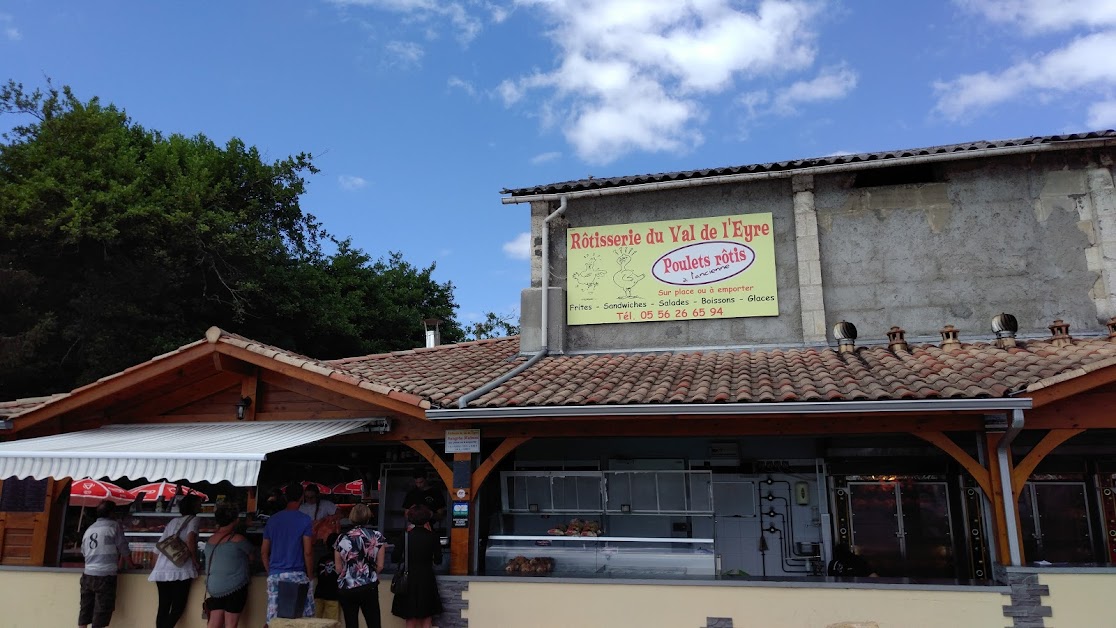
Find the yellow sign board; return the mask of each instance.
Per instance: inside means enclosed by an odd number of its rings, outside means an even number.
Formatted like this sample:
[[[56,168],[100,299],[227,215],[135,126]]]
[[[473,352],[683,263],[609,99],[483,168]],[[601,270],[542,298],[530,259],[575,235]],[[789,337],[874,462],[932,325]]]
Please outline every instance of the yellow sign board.
[[[567,323],[571,325],[770,316],[778,316],[778,306],[772,213],[729,216],[567,229]]]

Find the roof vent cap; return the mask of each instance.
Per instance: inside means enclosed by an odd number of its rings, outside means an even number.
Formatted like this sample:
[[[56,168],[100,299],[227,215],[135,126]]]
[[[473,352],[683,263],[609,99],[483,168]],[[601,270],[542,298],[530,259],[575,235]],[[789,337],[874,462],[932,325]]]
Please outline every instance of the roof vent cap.
[[[902,351],[906,352],[909,351],[909,346],[905,339],[905,330],[904,330],[897,326],[892,326],[887,333],[889,350],[896,352]]]
[[[959,331],[952,325],[945,325],[940,331],[942,338],[941,348],[944,350],[951,350],[961,348],[961,343],[959,339]]]
[[[1057,319],[1048,327],[1051,333],[1051,342],[1056,346],[1065,346],[1071,344],[1073,339],[1069,334],[1069,330],[1070,326],[1061,319]]]
[[[852,323],[842,320],[833,326],[833,336],[837,339],[839,346],[839,351],[843,353],[855,352],[855,341],[857,337],[857,329]]]
[[[992,318],[991,327],[997,338],[995,345],[1002,349],[1007,349],[1016,347],[1017,343],[1015,339],[1018,328],[1018,321],[1013,315],[1005,313],[1001,313]]]

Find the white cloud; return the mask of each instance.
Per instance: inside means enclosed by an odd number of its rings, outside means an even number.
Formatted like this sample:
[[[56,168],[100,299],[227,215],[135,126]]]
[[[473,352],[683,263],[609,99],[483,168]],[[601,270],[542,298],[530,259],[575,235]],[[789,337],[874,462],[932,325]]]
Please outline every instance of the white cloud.
[[[350,175],[341,175],[337,178],[339,183],[342,188],[351,191],[363,188],[367,185],[367,181],[362,177]]]
[[[477,97],[477,90],[471,83],[455,76],[453,76],[448,79],[447,83],[448,87],[462,90],[471,97]]]
[[[844,67],[823,70],[817,77],[809,81],[796,82],[789,87],[780,91],[774,99],[774,109],[785,116],[796,112],[799,105],[842,99],[856,87],[858,78],[856,73]]]
[[[531,234],[528,232],[522,232],[510,241],[504,243],[502,247],[505,254],[512,259],[523,260],[530,259],[531,253]]]
[[[603,164],[631,151],[688,151],[704,140],[697,126],[706,117],[701,98],[734,89],[734,82],[809,68],[815,60],[814,33],[809,29],[818,5],[801,0],[762,0],[746,9],[731,0],[640,0],[516,0],[520,4],[539,9],[551,24],[548,34],[561,51],[554,69],[502,82],[496,90],[507,106],[520,102],[533,90],[547,90],[544,100],[554,109],[542,111],[542,118],[559,124],[580,158]]]
[[[389,64],[397,67],[406,68],[416,67],[420,65],[424,54],[424,49],[418,44],[413,42],[395,41],[391,41],[384,46],[390,57]]]
[[[560,157],[562,153],[554,151],[538,154],[530,159],[530,163],[534,165],[538,165],[552,161]]]
[[[1073,92],[1075,96],[1089,101],[1089,95],[1081,94],[1082,90],[1109,90],[1116,86],[1116,65],[1103,59],[1116,59],[1116,30],[1086,35],[1075,39],[1063,47],[1012,66],[998,73],[983,72],[963,75],[949,81],[936,82],[933,86],[938,95],[937,110],[948,118],[956,120],[964,118],[972,113],[1010,100],[1043,98]]]
[[[1116,25],[1116,4],[1110,0],[956,0],[957,4],[970,12],[977,13],[994,22],[1010,23],[1032,33],[1064,30],[1078,26],[1092,28]]]
[[[1109,100],[1107,101],[1094,103],[1089,107],[1088,114],[1088,122],[1089,128],[1097,129],[1116,128],[1116,100]]]
[[[4,37],[10,41],[18,41],[22,39],[22,32],[14,25],[14,21],[11,15],[5,14],[0,14],[0,32],[2,32]]]
[[[483,27],[481,20],[472,14],[459,2],[448,2],[437,0],[328,0],[336,5],[346,7],[357,7],[391,12],[405,15],[409,19],[419,23],[425,23],[429,37],[437,37],[438,21],[448,22],[459,41],[466,44],[472,41],[479,34]],[[487,8],[494,22],[499,22],[506,18],[506,13],[490,6]]]

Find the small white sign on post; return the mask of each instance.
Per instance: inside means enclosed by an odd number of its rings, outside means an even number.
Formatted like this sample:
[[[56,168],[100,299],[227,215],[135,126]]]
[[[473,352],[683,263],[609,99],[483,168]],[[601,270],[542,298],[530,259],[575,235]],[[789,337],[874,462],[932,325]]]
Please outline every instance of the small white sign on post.
[[[480,429],[456,429],[454,430],[446,430],[445,435],[445,453],[480,453]]]

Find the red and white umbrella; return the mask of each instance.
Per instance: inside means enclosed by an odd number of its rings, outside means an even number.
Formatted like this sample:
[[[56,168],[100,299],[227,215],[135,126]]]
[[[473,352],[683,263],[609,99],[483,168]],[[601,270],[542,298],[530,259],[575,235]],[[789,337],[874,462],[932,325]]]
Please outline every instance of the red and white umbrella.
[[[364,483],[362,479],[359,479],[345,483],[341,483],[334,486],[331,490],[332,494],[337,495],[352,495],[359,496],[363,494],[363,489]]]
[[[133,495],[128,491],[112,483],[88,478],[74,480],[71,484],[69,506],[96,507],[107,498],[118,505],[127,504],[133,502]]]
[[[317,482],[309,481],[302,481],[301,485],[305,488],[311,485],[315,485],[318,489],[320,494],[327,495],[332,493],[331,487]]]
[[[140,492],[144,493],[143,502],[156,502],[161,496],[164,501],[170,502],[175,496],[180,485],[182,490],[181,495],[197,495],[203,502],[209,498],[206,494],[186,486],[164,481],[147,484],[131,489],[131,493],[133,497],[139,495]]]

